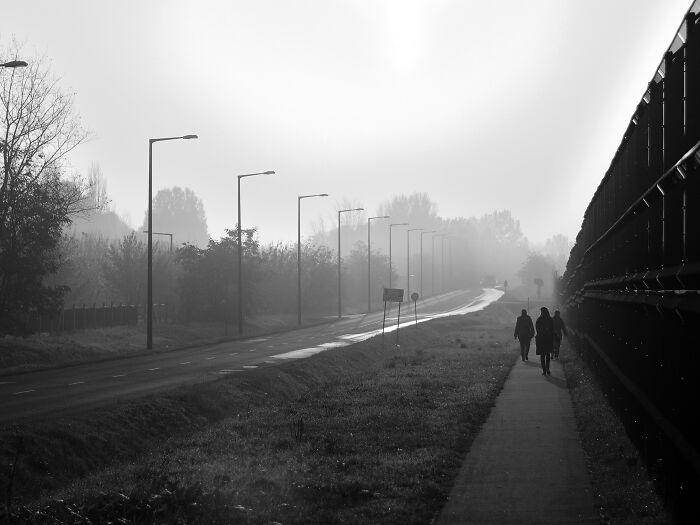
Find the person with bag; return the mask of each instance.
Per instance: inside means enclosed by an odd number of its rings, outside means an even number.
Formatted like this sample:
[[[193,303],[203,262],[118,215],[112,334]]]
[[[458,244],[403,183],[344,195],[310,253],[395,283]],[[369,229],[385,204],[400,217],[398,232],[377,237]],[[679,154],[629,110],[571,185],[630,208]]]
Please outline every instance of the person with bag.
[[[524,308],[517,319],[514,334],[514,339],[518,339],[520,344],[521,356],[522,361],[527,361],[530,347],[531,340],[534,336],[535,332],[532,319]]]
[[[536,331],[536,354],[540,355],[541,365],[543,370],[542,375],[551,375],[550,368],[550,355],[553,349],[554,337],[554,331],[553,320],[546,307],[542,307],[540,316],[535,323]]]

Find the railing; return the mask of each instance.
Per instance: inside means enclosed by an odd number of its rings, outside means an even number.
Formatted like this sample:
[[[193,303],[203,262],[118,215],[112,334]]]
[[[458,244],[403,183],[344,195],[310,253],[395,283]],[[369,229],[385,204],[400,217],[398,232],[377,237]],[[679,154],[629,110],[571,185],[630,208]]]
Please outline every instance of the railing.
[[[655,477],[679,514],[696,513],[694,495],[700,494],[700,435],[694,423],[698,416],[693,402],[700,399],[700,355],[695,332],[700,323],[700,19],[700,0],[690,8],[634,113],[621,142],[586,211],[562,281],[563,298],[567,304],[566,313],[579,349],[593,366]]]

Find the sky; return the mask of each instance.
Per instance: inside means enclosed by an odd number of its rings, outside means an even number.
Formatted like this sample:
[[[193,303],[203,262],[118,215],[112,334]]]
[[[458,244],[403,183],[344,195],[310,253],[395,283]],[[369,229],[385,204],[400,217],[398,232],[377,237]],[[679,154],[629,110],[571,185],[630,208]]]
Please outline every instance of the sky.
[[[309,236],[322,222],[333,228],[339,207],[363,207],[373,215],[379,205],[395,195],[427,192],[443,218],[478,216],[495,210],[510,209],[527,237],[537,244],[559,232],[574,240],[589,201],[611,161],[634,110],[691,2],[687,0],[505,0],[498,2],[455,0],[330,0],[169,1],[3,0],[0,21],[0,48],[5,48],[13,38],[22,44],[26,60],[44,54],[64,90],[75,93],[75,106],[92,138],[70,155],[68,170],[85,174],[93,161],[100,165],[114,210],[139,228],[148,204],[148,138],[197,134],[198,140],[156,143],[153,155],[153,190],[175,186],[190,187],[203,201],[211,237],[217,238],[236,223],[236,175],[271,170],[277,174],[242,179],[242,227],[258,226],[262,242],[296,240],[297,195],[327,193],[330,197],[303,200],[302,236]]]

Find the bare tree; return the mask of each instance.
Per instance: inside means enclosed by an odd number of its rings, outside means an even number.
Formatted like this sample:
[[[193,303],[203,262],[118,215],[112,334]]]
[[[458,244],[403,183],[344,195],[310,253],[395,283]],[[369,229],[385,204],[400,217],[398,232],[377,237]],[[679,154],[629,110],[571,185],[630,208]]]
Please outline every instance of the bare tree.
[[[44,285],[42,277],[56,270],[58,263],[57,248],[63,228],[72,215],[86,208],[84,187],[79,179],[67,180],[62,176],[62,161],[68,153],[88,138],[74,109],[74,95],[62,90],[43,59],[31,60],[28,67],[13,69],[0,68],[0,151],[2,155],[0,166],[0,330],[21,331],[22,313],[30,309],[49,310],[55,308],[62,294],[60,287],[51,288]],[[20,49],[15,45],[8,50],[0,50],[3,61],[19,57]]]

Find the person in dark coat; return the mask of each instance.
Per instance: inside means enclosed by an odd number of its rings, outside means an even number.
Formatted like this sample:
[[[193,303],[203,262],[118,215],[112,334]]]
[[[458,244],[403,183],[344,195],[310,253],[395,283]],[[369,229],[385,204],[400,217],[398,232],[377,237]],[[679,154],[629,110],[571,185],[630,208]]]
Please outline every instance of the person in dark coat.
[[[550,355],[553,349],[554,331],[553,320],[546,307],[542,307],[540,316],[535,323],[536,331],[536,354],[540,356],[543,375],[551,375],[550,368]]]
[[[523,309],[520,316],[517,318],[514,333],[514,338],[519,340],[521,353],[521,357],[522,361],[527,361],[530,347],[531,339],[534,337],[535,331],[531,317],[527,315],[527,311]]]
[[[560,315],[560,311],[556,310],[554,314],[553,321],[553,359],[558,360],[559,356],[560,347],[562,339],[562,334],[568,337],[565,325]]]

